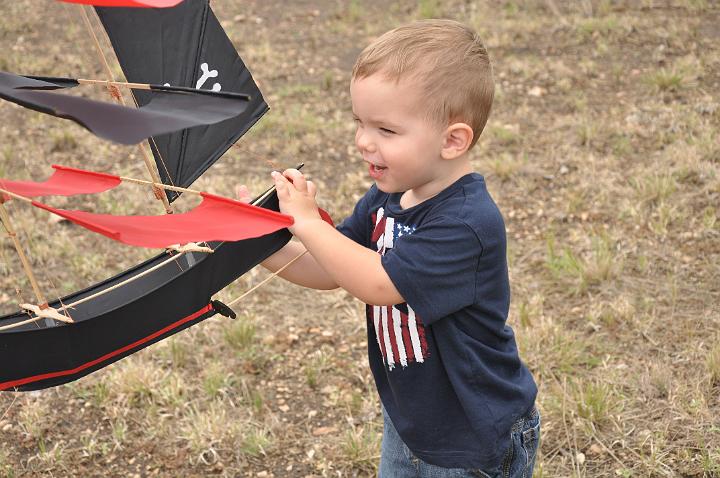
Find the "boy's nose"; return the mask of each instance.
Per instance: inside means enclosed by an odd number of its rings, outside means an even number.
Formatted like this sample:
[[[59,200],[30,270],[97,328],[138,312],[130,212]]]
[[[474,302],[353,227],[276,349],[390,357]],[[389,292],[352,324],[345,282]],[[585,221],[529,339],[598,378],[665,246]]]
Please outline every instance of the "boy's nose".
[[[374,149],[374,144],[368,134],[359,128],[356,134],[356,144],[357,148],[361,151],[365,151],[372,152]]]

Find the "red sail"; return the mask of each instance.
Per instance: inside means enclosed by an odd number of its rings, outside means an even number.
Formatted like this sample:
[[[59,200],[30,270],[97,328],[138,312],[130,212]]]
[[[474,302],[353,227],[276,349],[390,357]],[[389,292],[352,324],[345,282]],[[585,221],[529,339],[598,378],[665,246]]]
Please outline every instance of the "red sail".
[[[74,3],[97,6],[104,7],[129,7],[152,8],[163,8],[174,7],[184,0],[58,0],[68,3]]]
[[[230,199],[201,192],[203,199],[201,204],[189,212],[159,216],[116,216],[82,211],[57,209],[33,200],[33,205],[65,218],[81,226],[120,242],[131,245],[152,248],[162,248],[175,244],[184,244],[192,242],[223,241],[235,241],[258,237],[289,227],[294,223],[290,216]]]
[[[121,180],[118,176],[104,173],[94,172],[63,166],[53,165],[55,172],[49,179],[43,182],[21,181],[12,181],[0,179],[0,188],[25,197],[32,197],[54,195],[69,196],[79,194],[89,194],[102,192],[113,188],[120,184]]]

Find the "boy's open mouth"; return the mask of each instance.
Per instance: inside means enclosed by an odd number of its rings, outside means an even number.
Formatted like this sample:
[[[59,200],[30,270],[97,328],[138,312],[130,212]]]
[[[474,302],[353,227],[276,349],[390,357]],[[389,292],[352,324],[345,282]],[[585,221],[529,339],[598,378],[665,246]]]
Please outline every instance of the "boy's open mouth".
[[[370,163],[369,164],[369,173],[371,177],[371,178],[376,179],[380,178],[383,174],[387,167],[383,167]]]

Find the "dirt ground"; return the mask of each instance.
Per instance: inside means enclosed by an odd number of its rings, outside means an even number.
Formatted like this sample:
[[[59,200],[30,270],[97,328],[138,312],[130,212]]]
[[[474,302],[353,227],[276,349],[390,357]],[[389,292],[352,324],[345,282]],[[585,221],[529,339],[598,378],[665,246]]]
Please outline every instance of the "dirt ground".
[[[720,5],[711,0],[548,0],[292,1],[214,0],[212,6],[266,96],[272,111],[197,183],[196,188],[230,196],[239,182],[258,192],[270,185],[269,170],[302,163],[319,186],[321,205],[340,221],[372,182],[354,145],[347,81],[355,57],[372,38],[394,26],[417,18],[448,17],[472,24],[484,38],[494,63],[497,91],[492,117],[471,157],[505,216],[513,297],[509,322],[516,331],[522,356],[538,381],[543,430],[535,477],[720,477]],[[238,321],[216,317],[76,382],[40,392],[0,394],[0,477],[41,476],[95,476],[358,477],[375,476],[382,423],[376,394],[367,364],[364,306],[343,291],[316,293],[275,280],[254,291],[237,306]],[[76,7],[47,0],[4,1],[0,18],[0,69],[25,74],[104,78],[104,71]],[[144,178],[138,149],[102,143],[77,126],[4,103],[0,105],[0,178],[44,180],[53,162]],[[121,270],[154,253],[113,244],[13,203],[10,212],[48,296],[61,296]],[[162,213],[148,191],[126,186],[100,196],[53,200],[53,204],[121,213]],[[18,301],[32,296],[8,237],[0,237],[0,313],[16,310]],[[263,270],[250,271],[218,296],[228,302],[268,276]],[[103,97],[104,91],[85,89],[89,96]],[[182,198],[180,208],[193,206],[191,198]]]

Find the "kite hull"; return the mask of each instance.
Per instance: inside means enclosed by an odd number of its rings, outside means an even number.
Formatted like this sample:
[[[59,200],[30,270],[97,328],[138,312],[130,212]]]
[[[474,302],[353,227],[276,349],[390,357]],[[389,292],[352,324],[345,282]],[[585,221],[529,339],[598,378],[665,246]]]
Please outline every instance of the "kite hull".
[[[210,300],[213,295],[286,244],[291,236],[286,229],[259,238],[240,241],[211,244],[215,250],[214,254],[187,253],[142,277],[79,305],[70,312],[75,322],[71,324],[57,323],[48,319],[0,331],[0,390],[32,391],[73,381],[210,317],[217,313]],[[67,304],[91,295],[138,275],[166,260],[168,255],[162,254],[101,283],[62,299],[63,303]],[[0,327],[28,319],[25,313],[0,317]],[[261,206],[277,210],[277,199],[274,194]],[[57,308],[61,305],[57,302],[49,305]]]

